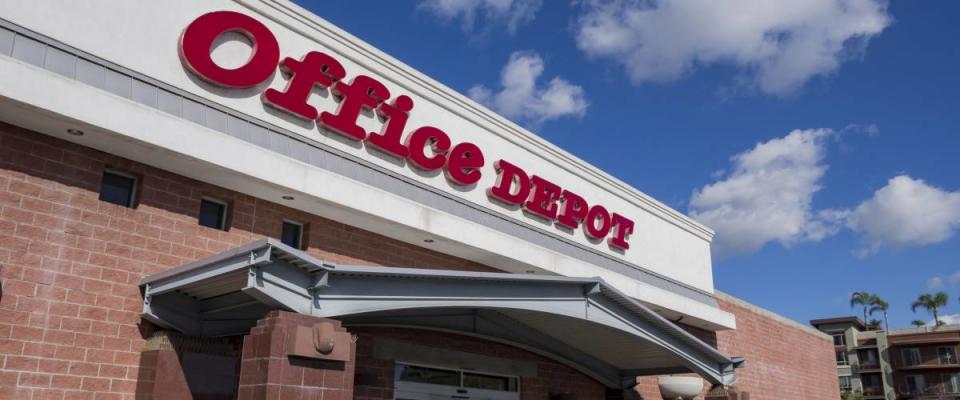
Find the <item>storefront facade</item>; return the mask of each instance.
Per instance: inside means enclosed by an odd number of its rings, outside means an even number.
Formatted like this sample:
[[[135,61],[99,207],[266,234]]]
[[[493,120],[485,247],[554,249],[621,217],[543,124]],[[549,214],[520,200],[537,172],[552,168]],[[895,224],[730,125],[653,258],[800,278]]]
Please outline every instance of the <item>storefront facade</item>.
[[[714,292],[710,254],[712,231],[478,105],[310,13],[286,1],[217,1],[53,3],[16,2],[0,11],[0,109],[3,292],[0,304],[4,359],[1,398],[315,398],[400,399],[445,398],[531,399],[653,397],[649,376],[696,374],[719,399],[749,377],[751,353],[770,345],[741,346],[756,339],[737,329],[743,305]],[[829,339],[773,318],[770,322],[802,337],[805,370],[794,378],[798,385],[819,386],[822,375],[835,380]],[[804,391],[806,398],[832,398],[835,381],[819,392]],[[827,374],[819,371],[819,352],[825,353]]]

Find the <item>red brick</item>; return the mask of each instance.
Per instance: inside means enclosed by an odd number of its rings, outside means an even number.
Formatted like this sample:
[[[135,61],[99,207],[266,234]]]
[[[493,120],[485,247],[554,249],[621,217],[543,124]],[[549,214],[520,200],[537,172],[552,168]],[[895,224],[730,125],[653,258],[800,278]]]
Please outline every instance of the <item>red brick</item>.
[[[92,400],[133,399],[144,344],[141,334],[139,279],[265,236],[277,237],[284,217],[308,223],[307,252],[319,259],[348,264],[377,265],[414,265],[424,268],[492,271],[496,269],[433,251],[174,174],[20,128],[0,123],[0,259],[5,293],[0,299],[0,341],[0,353],[9,367],[0,372],[0,382],[41,386],[27,389],[0,385],[0,399],[55,398]],[[740,330],[713,335],[721,351],[748,357],[748,367],[740,372],[742,385],[760,399],[773,397],[769,384],[818,388],[806,396],[816,400],[837,398],[833,353],[826,341],[721,301],[721,307],[737,314]],[[546,398],[548,388],[568,390],[585,400],[600,397],[602,386],[570,368],[511,347],[452,334],[384,329],[359,331],[358,360],[382,381],[378,385],[354,388],[348,372],[321,374],[304,370],[303,378],[344,387],[324,392],[324,400],[336,399],[355,388],[358,398],[392,399],[392,364],[373,359],[367,336],[378,335],[462,351],[535,360],[545,375],[523,382],[524,398]],[[143,187],[138,207],[131,209],[100,202],[96,193],[102,169],[106,166],[141,174]],[[198,227],[195,212],[203,194],[215,195],[234,204],[233,227],[227,232]],[[282,395],[279,386],[243,388],[240,399]],[[773,332],[786,332],[780,343],[804,343],[787,349],[763,338]],[[39,369],[61,371],[66,362],[67,372],[50,375],[36,373]],[[809,371],[805,373],[784,373],[787,378],[770,371]],[[262,346],[268,354],[276,349],[267,344]],[[316,393],[301,389],[301,395],[312,396]],[[796,400],[798,395],[787,394],[783,399]],[[292,384],[297,373],[286,376]]]

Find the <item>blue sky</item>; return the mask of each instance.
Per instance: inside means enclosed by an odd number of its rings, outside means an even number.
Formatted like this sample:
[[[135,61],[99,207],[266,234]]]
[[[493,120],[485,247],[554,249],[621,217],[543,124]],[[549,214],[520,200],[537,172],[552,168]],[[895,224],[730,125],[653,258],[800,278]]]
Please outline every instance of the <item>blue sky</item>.
[[[439,81],[486,104],[552,142],[717,230],[714,269],[717,288],[799,321],[860,313],[846,305],[851,291],[874,291],[891,303],[891,326],[907,326],[912,319],[932,319],[921,311],[912,314],[908,305],[922,292],[945,290],[952,300],[942,314],[960,314],[960,100],[960,48],[959,3],[950,1],[884,3],[876,0],[827,0],[758,2],[742,0],[674,2],[672,6],[650,2],[645,6],[628,1],[543,2],[536,0],[399,1],[370,3],[298,0],[306,8]]]

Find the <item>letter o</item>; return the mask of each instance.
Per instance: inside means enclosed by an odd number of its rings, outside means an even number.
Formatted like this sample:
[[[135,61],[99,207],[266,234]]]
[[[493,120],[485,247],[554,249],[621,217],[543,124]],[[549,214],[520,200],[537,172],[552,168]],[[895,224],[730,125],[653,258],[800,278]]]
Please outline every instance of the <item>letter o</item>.
[[[255,86],[272,76],[277,67],[280,57],[278,42],[270,30],[260,22],[244,14],[230,11],[218,11],[205,14],[197,18],[184,30],[180,40],[180,56],[185,66],[204,80],[220,86],[234,88],[246,88]],[[250,58],[243,66],[233,69],[222,68],[213,61],[211,54],[213,44],[218,37],[229,32],[237,32],[247,37],[252,43],[252,52]]]
[[[606,208],[601,205],[596,205],[591,207],[584,222],[584,225],[587,235],[597,240],[602,239],[607,236],[611,228],[611,218]],[[599,227],[597,224],[599,221]]]

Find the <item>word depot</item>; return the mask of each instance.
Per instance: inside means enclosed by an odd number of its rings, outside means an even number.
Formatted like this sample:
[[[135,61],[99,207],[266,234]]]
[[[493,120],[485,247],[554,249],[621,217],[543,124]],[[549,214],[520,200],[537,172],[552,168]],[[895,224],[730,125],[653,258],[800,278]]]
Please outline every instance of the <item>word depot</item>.
[[[278,43],[272,32],[260,22],[244,14],[220,10],[200,16],[184,30],[179,43],[180,57],[186,68],[208,83],[227,88],[252,88],[270,79],[278,68],[289,80],[284,90],[268,89],[260,96],[266,104],[305,120],[312,121],[350,139],[364,142],[394,156],[407,160],[417,168],[429,171],[442,170],[447,178],[455,184],[464,186],[473,185],[480,180],[485,162],[481,148],[470,142],[454,143],[445,132],[435,127],[425,126],[414,129],[403,139],[409,114],[414,109],[414,102],[409,96],[399,95],[391,101],[391,93],[380,81],[365,75],[354,76],[347,84],[345,68],[335,58],[322,52],[312,51],[297,59],[281,57]],[[610,246],[625,250],[629,248],[627,240],[634,228],[634,221],[615,213],[610,213],[603,205],[589,205],[584,198],[537,175],[531,175],[515,164],[500,159],[493,163],[497,176],[496,184],[487,190],[489,197],[508,206],[522,207],[527,214],[553,221],[557,226],[572,230],[582,226],[586,235],[595,240],[606,239]],[[221,68],[210,56],[217,37],[230,32],[242,34],[250,41],[253,51],[245,65],[232,69]],[[315,86],[327,89],[340,101],[336,113],[321,112],[307,102]],[[380,132],[368,132],[356,123],[363,110],[373,110],[384,122]]]

